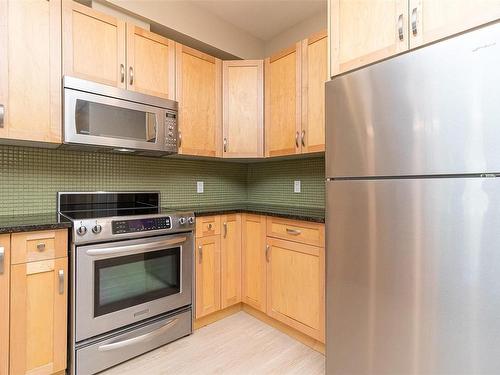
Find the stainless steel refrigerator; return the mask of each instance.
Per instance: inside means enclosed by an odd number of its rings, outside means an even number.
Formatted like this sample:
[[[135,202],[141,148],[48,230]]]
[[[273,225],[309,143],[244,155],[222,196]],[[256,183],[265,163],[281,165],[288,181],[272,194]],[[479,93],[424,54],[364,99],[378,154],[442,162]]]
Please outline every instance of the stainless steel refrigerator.
[[[369,374],[500,374],[500,24],[494,24],[384,61],[335,78],[326,85],[327,136],[326,161],[327,191],[327,334],[326,347],[328,375]]]

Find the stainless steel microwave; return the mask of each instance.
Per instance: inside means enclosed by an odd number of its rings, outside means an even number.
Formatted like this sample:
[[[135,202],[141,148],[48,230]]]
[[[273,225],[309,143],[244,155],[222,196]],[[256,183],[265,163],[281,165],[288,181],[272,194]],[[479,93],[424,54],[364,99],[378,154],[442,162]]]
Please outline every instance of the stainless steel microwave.
[[[170,100],[134,92],[72,77],[66,76],[63,78],[64,98],[64,112],[63,147],[74,148],[90,147],[119,152],[127,152],[151,156],[159,156],[177,153],[177,102]]]

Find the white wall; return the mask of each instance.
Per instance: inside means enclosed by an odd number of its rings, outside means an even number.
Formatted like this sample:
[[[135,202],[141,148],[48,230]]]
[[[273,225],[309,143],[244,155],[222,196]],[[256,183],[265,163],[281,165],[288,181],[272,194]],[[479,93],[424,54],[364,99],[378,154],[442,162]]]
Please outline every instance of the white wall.
[[[207,12],[200,12],[200,8],[187,2],[180,1],[140,0],[106,0],[110,3],[131,12],[140,15],[155,22],[207,44],[233,55],[246,59],[262,58],[264,55],[264,42],[250,35],[244,31],[216,16]]]
[[[297,24],[281,33],[272,39],[266,42],[264,46],[264,56],[267,57],[281,50],[290,46],[294,43],[303,39],[317,32],[327,29],[327,11],[325,7],[325,10]]]

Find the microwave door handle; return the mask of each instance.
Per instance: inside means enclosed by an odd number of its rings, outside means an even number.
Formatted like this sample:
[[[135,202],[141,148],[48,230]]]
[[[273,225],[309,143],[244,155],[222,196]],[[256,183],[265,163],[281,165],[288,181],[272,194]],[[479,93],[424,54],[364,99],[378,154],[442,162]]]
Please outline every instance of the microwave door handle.
[[[182,243],[186,241],[188,237],[175,237],[175,238],[144,244],[140,244],[121,246],[117,246],[106,248],[92,249],[86,250],[86,254],[91,256],[112,255],[127,253],[138,251],[144,252],[156,250],[164,248],[165,246],[169,246]]]
[[[98,351],[109,351],[118,349],[122,348],[136,344],[145,342],[149,341],[155,337],[160,335],[164,333],[178,322],[178,318],[174,318],[159,328],[153,331],[139,336],[109,344],[103,345],[98,347]]]

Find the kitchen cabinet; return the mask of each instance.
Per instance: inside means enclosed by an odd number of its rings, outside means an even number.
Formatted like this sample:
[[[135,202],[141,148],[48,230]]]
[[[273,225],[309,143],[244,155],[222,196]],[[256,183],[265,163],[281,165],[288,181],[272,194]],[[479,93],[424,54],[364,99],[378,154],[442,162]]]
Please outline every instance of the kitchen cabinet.
[[[230,215],[223,215],[221,218],[222,227],[221,240],[221,307],[222,309],[241,302],[241,214],[232,214]]]
[[[10,308],[10,375],[27,374],[52,374],[64,371],[66,367],[67,337],[67,272],[68,268],[67,247],[67,230],[12,234],[11,242],[13,253],[30,254],[34,243],[38,252],[45,255],[38,260],[28,257],[21,263],[14,264],[15,258],[11,261]],[[65,239],[55,241],[56,236]],[[16,261],[23,261],[20,257]]]
[[[112,86],[155,96],[171,99],[175,98],[175,42],[132,24],[72,1],[64,1],[63,10],[63,68],[64,74]]]
[[[175,43],[172,41],[159,35],[143,29],[132,24],[127,23],[127,63],[129,71],[127,86],[129,90],[140,92],[146,94],[169,99],[175,99]]]
[[[301,152],[304,153],[325,151],[325,83],[328,79],[328,72],[327,35],[326,31],[322,31],[302,41],[302,113],[301,136]]]
[[[330,66],[332,76],[388,57],[408,49],[408,0],[330,0],[329,14],[330,20],[330,51],[331,55]]]
[[[440,39],[495,20],[500,19],[500,1],[496,0],[442,0],[438,1],[434,0],[410,0],[409,16],[410,24],[410,49],[439,39]]]
[[[218,157],[222,155],[221,149],[222,137],[221,133],[222,115],[222,65],[221,60],[181,44],[176,44],[176,99],[179,103],[179,116],[178,120],[179,134],[179,154]]]
[[[50,147],[56,147],[61,141],[61,50],[60,46],[61,36],[61,0],[30,0],[22,1],[10,0],[0,2],[0,138],[38,143]]]
[[[325,230],[324,225],[305,221],[301,221],[274,217],[267,217],[267,236],[316,246],[320,247],[324,247],[325,239]]]
[[[300,144],[299,140],[301,129],[301,43],[299,42],[293,46],[265,60],[265,157],[295,154],[300,153]]]
[[[10,234],[4,234],[0,236],[0,375],[7,375],[9,371],[9,325],[10,307],[9,303],[10,297]]]
[[[219,310],[221,305],[221,290],[220,267],[220,235],[214,235],[205,237],[197,238],[196,243],[195,270],[196,280],[195,314],[197,319]]]
[[[324,320],[325,314],[324,291],[324,248],[273,238],[267,238],[267,246],[269,246],[267,272],[267,314],[273,318],[282,322],[314,338],[319,341],[324,342]]]
[[[263,107],[264,100],[263,93],[263,60],[236,60],[236,61],[223,61],[223,157],[263,157],[264,132],[263,125],[264,120]]]
[[[126,62],[125,21],[97,11],[73,1],[65,0],[63,4],[63,74],[121,88],[126,88]]]
[[[263,312],[266,312],[266,257],[268,253],[266,246],[266,217],[261,215],[243,214],[242,217],[242,302],[243,302]]]

